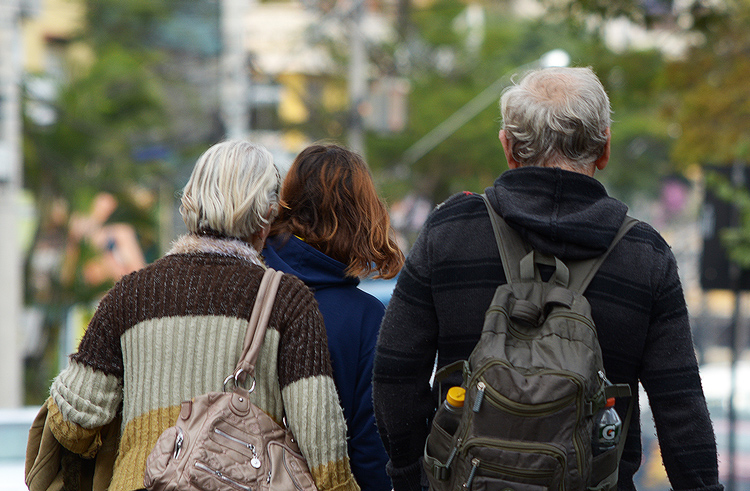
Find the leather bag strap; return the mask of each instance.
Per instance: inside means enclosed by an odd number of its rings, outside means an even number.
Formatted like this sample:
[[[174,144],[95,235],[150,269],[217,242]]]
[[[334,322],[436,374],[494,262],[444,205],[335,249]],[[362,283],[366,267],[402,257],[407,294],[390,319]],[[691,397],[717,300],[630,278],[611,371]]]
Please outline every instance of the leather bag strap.
[[[262,277],[251,316],[247,326],[242,353],[234,372],[230,377],[234,377],[236,384],[244,382],[245,377],[249,375],[254,378],[256,360],[262,345],[280,281],[284,273],[268,268]]]

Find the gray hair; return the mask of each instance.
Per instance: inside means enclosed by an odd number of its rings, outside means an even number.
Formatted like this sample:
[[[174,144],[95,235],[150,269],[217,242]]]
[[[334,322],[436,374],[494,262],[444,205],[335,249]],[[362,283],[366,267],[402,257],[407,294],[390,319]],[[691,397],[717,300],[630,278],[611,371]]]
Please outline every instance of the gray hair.
[[[502,95],[500,103],[504,129],[509,140],[513,158],[522,166],[546,166],[563,164],[581,168],[587,168],[602,155],[607,142],[606,131],[611,122],[611,111],[609,99],[600,81],[590,68],[553,67],[530,71],[518,83],[506,88]]]
[[[182,194],[180,212],[190,233],[213,233],[248,240],[276,217],[280,182],[280,175],[270,152],[262,146],[245,141],[229,140],[214,145],[204,152],[196,163]]]

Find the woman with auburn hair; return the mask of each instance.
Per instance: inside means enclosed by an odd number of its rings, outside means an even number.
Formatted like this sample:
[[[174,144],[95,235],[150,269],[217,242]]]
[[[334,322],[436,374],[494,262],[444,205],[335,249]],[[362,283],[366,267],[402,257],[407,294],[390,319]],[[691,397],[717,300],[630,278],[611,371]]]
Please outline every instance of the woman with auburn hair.
[[[372,404],[371,387],[374,350],[384,310],[383,304],[373,296],[357,288],[359,280],[375,272],[375,278],[394,278],[404,263],[404,256],[394,239],[388,212],[377,194],[369,168],[361,156],[340,146],[332,144],[317,144],[304,149],[295,159],[283,182],[280,199],[281,207],[264,250],[264,257],[270,267],[295,275],[311,288],[323,315],[333,366],[334,377],[347,423],[349,456],[353,474],[363,490],[389,490],[393,487],[385,471],[388,459],[376,429]]]

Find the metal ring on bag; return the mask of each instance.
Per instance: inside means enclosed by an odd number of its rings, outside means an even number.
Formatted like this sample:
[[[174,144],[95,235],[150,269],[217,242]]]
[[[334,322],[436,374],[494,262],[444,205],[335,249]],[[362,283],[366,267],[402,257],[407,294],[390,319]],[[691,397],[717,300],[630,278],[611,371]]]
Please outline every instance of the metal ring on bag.
[[[231,374],[227,377],[226,377],[223,383],[223,391],[227,393],[227,384],[230,380],[234,380],[234,388],[238,387],[237,386],[237,381],[234,375],[235,374]]]
[[[247,389],[248,393],[252,393],[254,391],[256,384],[256,380],[254,376],[251,376],[252,380],[252,383],[249,389]]]
[[[227,383],[232,379],[234,383],[234,389],[241,386],[239,379],[240,374],[244,372],[244,370],[240,368],[234,373],[225,378],[223,385],[223,391],[227,393]],[[249,376],[252,378],[252,382],[251,387],[247,389],[248,393],[252,393],[256,385],[256,380],[254,376]]]

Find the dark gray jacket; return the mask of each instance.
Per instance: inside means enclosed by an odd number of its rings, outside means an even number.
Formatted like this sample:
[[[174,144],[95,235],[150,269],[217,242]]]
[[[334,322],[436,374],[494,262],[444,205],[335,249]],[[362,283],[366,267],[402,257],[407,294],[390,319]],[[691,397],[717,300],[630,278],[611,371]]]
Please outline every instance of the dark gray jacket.
[[[485,313],[496,287],[506,281],[486,208],[481,197],[470,192],[453,196],[433,210],[408,256],[382,324],[374,366],[374,398],[377,423],[390,458],[389,470],[396,491],[419,489],[423,446],[437,401],[428,384],[437,351],[439,367],[467,358],[479,338]],[[636,395],[639,380],[647,391],[655,420],[665,466],[674,489],[719,490],[715,439],[699,377],[686,306],[675,259],[667,243],[651,226],[641,222],[629,231],[608,257],[585,292],[598,330],[607,376],[613,383],[629,383]],[[627,211],[626,205],[608,196],[602,184],[586,175],[555,169],[530,167],[504,172],[486,192],[495,210],[535,248],[564,260],[594,257],[607,250]],[[632,477],[641,463],[639,415],[636,404],[620,468],[620,489],[634,489]],[[624,416],[627,400],[621,399],[616,409]]]

